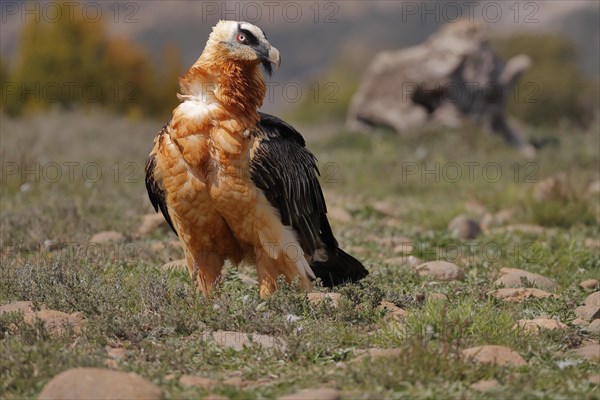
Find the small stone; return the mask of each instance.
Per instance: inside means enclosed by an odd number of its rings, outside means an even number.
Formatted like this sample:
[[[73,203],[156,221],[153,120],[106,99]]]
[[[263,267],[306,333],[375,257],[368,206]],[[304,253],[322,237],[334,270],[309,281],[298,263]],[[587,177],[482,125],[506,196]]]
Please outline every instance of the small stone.
[[[237,387],[241,387],[246,386],[247,382],[243,380],[243,378],[239,376],[234,376],[222,381],[223,385],[228,386]]]
[[[489,345],[484,345],[470,348],[463,350],[461,355],[465,358],[481,364],[489,364],[501,366],[522,366],[527,364],[523,358],[515,351],[505,346]]]
[[[501,277],[493,283],[497,286],[502,286],[510,288],[513,287],[523,287],[523,278],[533,287],[537,287],[546,290],[554,290],[557,286],[555,282],[541,275],[518,269],[510,268],[502,268],[500,271]]]
[[[84,318],[81,313],[68,314],[63,312],[52,310],[41,310],[41,311],[26,314],[24,318],[25,322],[32,324],[38,319],[42,321],[47,332],[52,336],[57,337],[65,335],[70,327],[75,334],[80,334],[84,322]]]
[[[161,213],[152,213],[148,214],[142,215],[141,220],[142,218],[141,224],[137,232],[139,236],[145,235],[160,229],[167,231],[170,228],[167,222]]]
[[[600,239],[597,239],[589,238],[584,241],[584,245],[589,248],[595,250],[600,249]]]
[[[600,180],[596,180],[589,183],[587,190],[588,194],[593,196],[596,195],[600,194]]]
[[[0,315],[3,315],[4,313],[17,312],[21,312],[24,314],[28,314],[34,312],[34,307],[32,302],[28,301],[19,301],[10,303],[0,306]],[[42,310],[46,308],[42,306]]]
[[[351,361],[351,363],[357,363],[368,358],[391,358],[400,356],[402,350],[391,348],[370,348],[359,352],[358,356]]]
[[[124,235],[119,232],[115,231],[103,231],[97,233],[93,235],[89,241],[91,243],[102,244],[114,242],[118,243],[125,241]]]
[[[337,221],[347,223],[347,222],[351,222],[353,219],[352,215],[345,209],[341,207],[337,206],[332,206],[334,207],[328,207],[328,213],[327,211],[328,216]]]
[[[42,245],[42,249],[49,252],[53,252],[61,249],[65,247],[65,244],[57,241],[51,240],[50,241],[49,239],[44,241]]]
[[[473,239],[482,233],[481,228],[477,222],[463,215],[459,215],[449,222],[448,229],[453,236],[459,239],[465,240],[469,239]]]
[[[513,329],[521,329],[528,333],[536,334],[543,330],[558,330],[567,329],[567,326],[559,321],[553,319],[541,318],[537,318],[539,319],[527,320],[523,319],[518,321],[513,327]]]
[[[600,306],[592,305],[586,305],[575,308],[575,314],[577,317],[587,321],[591,321],[595,319],[600,318]]]
[[[209,378],[199,376],[189,375],[188,374],[180,376],[179,383],[184,386],[190,386],[199,387],[207,389],[215,386],[219,383],[217,381]]]
[[[572,353],[583,358],[593,361],[600,360],[600,344],[590,344],[570,351]]]
[[[187,263],[186,259],[178,259],[180,260],[175,260],[162,265],[160,270],[169,271],[187,271]]]
[[[591,305],[600,306],[600,291],[593,293],[586,297],[586,298],[584,301],[584,305]]]
[[[384,319],[393,319],[398,321],[402,321],[408,316],[409,312],[401,308],[390,302],[386,301],[382,301],[379,307],[388,313],[387,314]]]
[[[571,323],[572,325],[581,327],[585,327],[589,326],[589,322],[586,321],[580,318],[575,318]]]
[[[336,389],[328,388],[317,388],[315,389],[305,389],[293,394],[282,396],[277,399],[281,400],[340,400],[341,398],[341,392]]]
[[[463,270],[455,264],[449,262],[443,261],[431,261],[422,264],[416,267],[417,273],[422,276],[429,276],[437,280],[447,281],[460,280],[464,279],[465,275]]]
[[[590,332],[597,334],[600,334],[600,319],[596,319],[592,321],[587,328]]]
[[[430,299],[428,300],[439,301],[447,301],[447,297],[445,294],[441,293],[431,293],[428,298]]]
[[[600,287],[600,282],[596,279],[588,279],[581,282],[580,285],[583,289],[594,289],[598,288],[599,285]]]
[[[307,296],[310,303],[315,305],[320,303],[324,301],[330,301],[334,308],[337,308],[341,294],[337,293],[308,293]]]
[[[226,397],[219,395],[215,394],[211,394],[203,398],[203,400],[231,400],[227,397]]]
[[[250,334],[242,332],[230,331],[216,331],[211,334],[206,332],[203,336],[203,340],[213,340],[220,346],[233,349],[237,351],[243,350],[244,346],[258,345],[266,349],[275,349],[284,350],[285,346],[280,339],[274,336],[259,334]]]
[[[556,298],[557,296],[546,292],[542,290],[534,288],[502,288],[500,289],[494,290],[487,293],[487,295],[497,298],[497,299],[509,302],[522,302],[528,299],[535,298],[545,298],[552,297]]]
[[[500,386],[499,382],[495,379],[492,379],[488,380],[481,380],[474,383],[469,386],[473,390],[481,392],[488,392],[497,390]]]
[[[65,371],[56,376],[45,385],[38,397],[39,400],[60,399],[135,399],[156,400],[163,399],[163,394],[160,388],[137,374],[94,368],[73,368]]]

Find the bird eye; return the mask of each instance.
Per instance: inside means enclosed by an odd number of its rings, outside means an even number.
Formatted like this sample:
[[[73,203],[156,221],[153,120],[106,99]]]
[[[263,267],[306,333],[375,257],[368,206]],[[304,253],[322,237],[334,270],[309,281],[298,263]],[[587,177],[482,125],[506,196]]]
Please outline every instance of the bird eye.
[[[236,40],[241,43],[245,42],[246,38],[244,34],[240,33],[238,33],[236,37]]]

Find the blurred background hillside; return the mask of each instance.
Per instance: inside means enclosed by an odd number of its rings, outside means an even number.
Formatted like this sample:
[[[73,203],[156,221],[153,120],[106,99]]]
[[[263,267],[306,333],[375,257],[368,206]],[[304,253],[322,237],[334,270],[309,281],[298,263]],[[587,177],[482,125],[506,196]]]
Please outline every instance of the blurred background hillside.
[[[371,58],[381,50],[400,48],[420,43],[443,24],[455,22],[459,16],[486,21],[492,33],[492,43],[503,58],[522,53],[531,55],[534,65],[522,81],[536,83],[539,88],[535,102],[509,105],[510,113],[525,122],[533,125],[554,124],[563,120],[585,126],[597,118],[600,59],[599,1],[478,2],[476,8],[469,2],[346,1],[342,2],[194,2],[180,1],[158,2],[2,2],[2,12],[0,77],[2,81],[2,111],[12,116],[52,108],[101,108],[135,117],[167,117],[176,103],[177,78],[200,54],[212,26],[220,19],[246,19],[262,27],[273,45],[281,49],[283,65],[271,80],[264,109],[306,122],[328,119],[343,120],[349,100]]]

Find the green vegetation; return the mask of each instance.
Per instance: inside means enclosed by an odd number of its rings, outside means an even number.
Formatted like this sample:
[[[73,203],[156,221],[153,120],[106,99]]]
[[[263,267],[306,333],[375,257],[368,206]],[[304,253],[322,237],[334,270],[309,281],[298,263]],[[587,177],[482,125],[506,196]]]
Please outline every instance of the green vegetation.
[[[548,34],[535,34],[519,33],[513,35],[493,40],[491,45],[499,51],[501,57],[504,61],[518,54],[526,54],[531,57],[533,64],[529,71],[525,73],[517,85],[512,101],[509,101],[509,112],[522,121],[529,124],[549,127],[565,121],[587,127],[596,117],[600,92],[598,79],[583,75],[578,65],[577,50],[574,44],[565,38]]]
[[[89,108],[101,106],[114,112],[136,116],[168,116],[177,103],[178,77],[182,72],[179,53],[172,47],[165,47],[159,69],[155,68],[145,50],[123,39],[108,37],[103,21],[91,22],[78,15],[67,11],[68,5],[59,2],[60,16],[56,20],[37,22],[33,19],[29,20],[22,30],[19,50],[14,68],[10,69],[3,64],[1,69],[2,87],[2,111],[12,115],[34,111],[45,110],[51,107],[68,108],[78,107]]]
[[[135,236],[141,215],[152,211],[145,192],[142,167],[153,137],[163,122],[144,120],[138,123],[100,113],[68,112],[2,119],[1,255],[0,304],[25,299],[58,311],[83,313],[87,321],[82,333],[55,337],[41,324],[28,325],[19,314],[0,315],[0,393],[4,399],[34,397],[53,376],[73,366],[106,367],[107,346],[125,348],[126,355],[108,365],[119,370],[136,372],[160,386],[169,398],[197,398],[213,393],[233,398],[272,398],[304,388],[328,386],[343,389],[346,398],[489,398],[469,387],[481,379],[497,379],[503,387],[500,396],[508,398],[598,398],[598,386],[587,379],[598,371],[596,363],[567,355],[571,349],[600,338],[598,334],[569,324],[575,319],[574,310],[586,296],[578,282],[600,276],[598,249],[586,245],[586,240],[599,238],[598,194],[588,191],[589,182],[599,180],[598,134],[552,131],[561,146],[545,146],[534,161],[523,161],[499,139],[467,127],[463,131],[435,130],[404,138],[378,131],[371,137],[339,132],[324,136],[325,126],[301,129],[320,162],[324,190],[331,212],[343,207],[353,216],[350,222],[331,218],[341,246],[365,262],[372,274],[362,283],[337,289],[342,296],[338,307],[312,304],[294,288],[285,287],[268,299],[259,299],[257,288],[244,285],[238,274],[255,275],[251,265],[229,270],[217,293],[209,299],[198,295],[186,272],[161,270],[160,264],[183,257],[172,233],[159,231],[140,237]],[[523,268],[555,280],[557,298],[509,304],[486,296],[502,267]],[[465,281],[437,282],[389,260],[400,255],[388,241],[397,236],[409,236],[415,244],[413,254],[424,260],[447,259],[465,269]],[[252,346],[237,352],[203,340],[203,334],[216,330],[233,330],[278,336],[288,349],[271,351]],[[529,365],[517,368],[475,365],[459,357],[462,349],[483,344],[507,345],[522,355]],[[460,212],[478,218],[513,208],[507,221],[490,224],[484,235],[464,243],[448,235],[447,222]],[[565,331],[526,335],[511,328],[518,319],[540,317],[557,318],[570,326]],[[218,386],[211,390],[181,385],[178,378],[185,373],[222,380],[239,373],[248,386]],[[127,242],[90,248],[86,241],[96,232],[111,229],[125,233]],[[411,313],[402,325],[394,322],[377,306],[382,299],[394,303]],[[374,347],[399,349],[397,357],[354,361],[361,350]],[[60,164],[78,162],[72,180],[66,172],[54,183],[48,159]],[[541,191],[539,183],[563,173],[570,189]],[[46,239],[66,243],[63,248],[49,252],[41,248]],[[536,231],[509,231],[506,225],[544,225]],[[502,171],[498,179],[482,170],[487,163]],[[446,167],[451,162],[463,167],[459,180]],[[434,171],[437,162],[439,173],[420,178],[423,165]],[[91,167],[83,173],[83,167],[95,163],[103,174],[97,179]],[[479,163],[470,179],[464,163]],[[447,302],[430,299],[432,293],[447,294]],[[406,174],[413,164],[418,167],[416,173]],[[486,252],[482,249],[500,249],[499,254]]]

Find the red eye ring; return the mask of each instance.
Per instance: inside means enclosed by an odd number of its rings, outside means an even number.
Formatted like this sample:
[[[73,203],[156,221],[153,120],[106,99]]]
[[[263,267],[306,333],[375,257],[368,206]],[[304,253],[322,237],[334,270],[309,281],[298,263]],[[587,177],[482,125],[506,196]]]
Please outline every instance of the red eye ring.
[[[239,42],[243,42],[241,43],[245,42],[246,38],[244,34],[240,33],[238,33],[236,37],[236,40]]]

